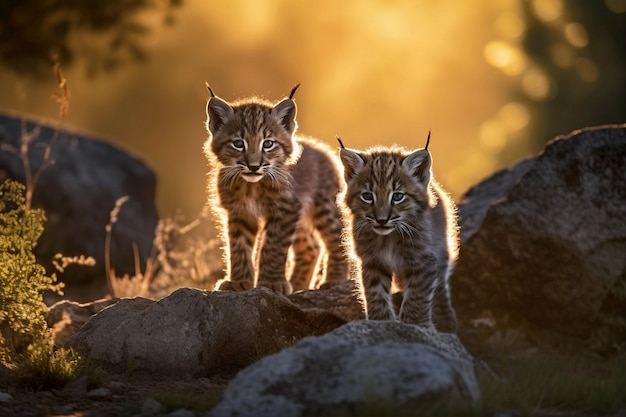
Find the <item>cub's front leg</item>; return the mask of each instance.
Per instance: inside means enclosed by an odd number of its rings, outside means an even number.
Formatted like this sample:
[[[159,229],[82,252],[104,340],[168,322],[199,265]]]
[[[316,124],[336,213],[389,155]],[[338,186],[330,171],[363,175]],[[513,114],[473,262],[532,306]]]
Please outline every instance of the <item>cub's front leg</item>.
[[[227,258],[228,271],[226,279],[217,285],[219,290],[227,290],[242,291],[250,289],[254,287],[254,279],[255,273],[252,255],[256,237],[258,230],[258,220],[252,217],[230,215],[228,219],[228,249]]]
[[[273,208],[265,226],[265,236],[262,245],[259,266],[259,273],[258,286],[265,286],[277,292],[287,295],[292,292],[292,288],[286,277],[286,266],[289,249],[294,240],[299,216],[300,205],[297,201],[293,199],[287,200],[279,200]]]
[[[392,272],[375,261],[362,264],[362,283],[366,306],[367,319],[372,320],[396,320],[396,317],[391,299],[390,290],[392,279]]]
[[[399,311],[400,320],[407,323],[414,324],[428,328],[433,328],[433,301],[439,275],[436,267],[434,258],[430,257],[423,257],[420,261],[407,270],[400,278],[399,281],[403,282],[402,286],[403,290],[403,300]]]

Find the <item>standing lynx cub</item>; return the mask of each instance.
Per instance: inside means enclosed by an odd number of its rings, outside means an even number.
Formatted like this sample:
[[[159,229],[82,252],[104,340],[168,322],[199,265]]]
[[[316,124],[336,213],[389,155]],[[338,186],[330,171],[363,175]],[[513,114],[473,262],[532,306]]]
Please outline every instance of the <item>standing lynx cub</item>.
[[[434,326],[440,331],[455,333],[457,328],[456,316],[451,304],[448,279],[458,254],[456,215],[454,205],[431,175],[431,156],[427,148],[409,152],[396,147],[390,148],[377,147],[367,152],[359,152],[342,147],[340,153],[347,188],[343,197],[345,221],[352,235],[346,237],[355,253],[359,266],[367,317],[376,320],[396,320],[396,315],[390,294],[392,279],[403,292],[403,299],[399,311],[399,319],[404,322],[430,327]]]
[[[296,130],[296,106],[293,98],[297,85],[289,96],[275,105],[256,98],[251,98],[230,104],[211,93],[207,108],[207,128],[210,135],[204,147],[211,171],[209,175],[209,192],[222,220],[227,276],[216,288],[239,291],[253,288],[257,284],[285,294],[308,288],[315,272],[320,254],[320,239],[325,247],[327,255],[325,283],[331,285],[348,279],[348,265],[344,258],[341,243],[342,222],[336,199],[340,185],[338,166],[329,150],[314,141],[293,137]],[[286,279],[289,248],[293,251],[293,265],[290,272],[290,283]]]

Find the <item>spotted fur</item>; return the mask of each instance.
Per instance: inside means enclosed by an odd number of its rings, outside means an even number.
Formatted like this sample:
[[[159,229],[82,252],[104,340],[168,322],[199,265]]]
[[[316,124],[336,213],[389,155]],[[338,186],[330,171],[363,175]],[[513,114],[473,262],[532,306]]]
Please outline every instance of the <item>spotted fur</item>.
[[[275,104],[256,98],[250,98],[230,104],[213,94],[207,105],[207,129],[210,135],[204,146],[205,153],[209,161],[209,197],[222,223],[222,235],[225,245],[226,279],[217,285],[217,289],[242,291],[257,286],[265,286],[285,294],[310,287],[320,261],[320,253],[326,249],[325,285],[331,285],[348,279],[348,266],[341,248],[341,216],[335,200],[341,183],[337,160],[327,148],[313,140],[293,136],[297,128],[295,103],[292,98],[295,88],[290,96]],[[287,262],[290,251],[294,262]]]
[[[344,207],[344,222],[346,226],[346,241],[351,247],[360,279],[368,320],[396,320],[428,327],[435,326],[439,331],[456,332],[457,326],[456,315],[451,304],[448,280],[458,254],[458,230],[455,206],[431,174],[431,155],[427,149],[419,149],[412,152],[396,147],[376,147],[364,153],[344,148],[340,150],[340,157],[344,167],[344,175],[347,186],[339,201]],[[392,282],[403,291],[402,303],[397,314],[394,308],[390,294]]]

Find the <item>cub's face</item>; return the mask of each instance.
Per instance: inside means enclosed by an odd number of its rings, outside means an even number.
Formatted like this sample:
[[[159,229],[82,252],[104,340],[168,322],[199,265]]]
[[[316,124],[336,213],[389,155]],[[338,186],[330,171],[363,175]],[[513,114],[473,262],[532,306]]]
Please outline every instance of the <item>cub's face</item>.
[[[345,204],[352,216],[353,230],[355,237],[371,235],[385,236],[394,234],[403,238],[412,239],[417,235],[421,217],[428,206],[428,179],[424,174],[424,168],[429,172],[428,152],[424,151],[417,155],[403,153],[398,150],[390,151],[376,150],[365,153],[361,153],[346,149],[341,149],[340,156],[343,164],[346,183]]]
[[[292,162],[296,147],[293,137],[296,126],[295,118],[296,110],[295,103],[290,99],[286,99],[274,106],[258,101],[250,101],[232,106],[217,97],[212,97],[207,106],[207,126],[211,136],[205,145],[205,152],[212,153],[223,166],[223,172],[230,181],[242,180],[253,183],[268,177],[273,183],[284,177],[284,168]]]

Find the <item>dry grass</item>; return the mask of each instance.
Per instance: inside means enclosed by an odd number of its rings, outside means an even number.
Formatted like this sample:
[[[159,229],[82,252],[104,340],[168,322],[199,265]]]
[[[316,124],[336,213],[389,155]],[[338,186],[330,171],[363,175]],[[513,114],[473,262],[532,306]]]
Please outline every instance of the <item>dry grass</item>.
[[[105,265],[105,269],[109,291],[112,297],[118,298],[143,296],[141,297],[147,297],[149,292],[150,285],[154,277],[156,266],[154,254],[148,258],[143,273],[139,264],[139,252],[136,243],[132,245],[135,264],[135,273],[132,277],[128,274],[121,276],[117,276],[115,270],[111,265],[111,243],[113,230],[113,226],[118,222],[119,213],[124,203],[129,200],[129,196],[123,196],[116,200],[114,208],[111,210],[109,223],[105,227],[105,250],[104,255]]]
[[[60,272],[64,272],[68,265],[74,265],[93,266],[97,263],[94,258],[90,256],[87,257],[83,255],[77,256],[65,256],[57,252],[52,261],[53,266]]]
[[[105,269],[110,295],[117,298],[138,296],[155,299],[166,295],[178,288],[187,286],[212,290],[216,282],[222,275],[223,268],[219,239],[211,237],[210,222],[208,210],[201,212],[198,218],[188,222],[181,216],[159,220],[155,233],[154,246],[143,270],[139,263],[140,256],[137,245],[133,243],[133,251],[135,262],[135,274],[118,276],[111,264],[111,244],[114,226],[117,222],[119,213],[124,203],[128,202],[128,195],[117,200],[110,214],[110,220],[105,229]]]
[[[526,359],[501,359],[499,363],[492,365],[501,378],[495,379],[487,377],[481,378],[482,399],[479,409],[480,415],[493,415],[507,411],[515,410],[517,414],[530,416],[549,415],[608,415],[626,411],[626,353],[609,359],[552,355]]]
[[[162,296],[173,289],[185,286],[207,289],[213,289],[216,283],[223,275],[224,264],[222,259],[221,240],[217,238],[210,212],[206,207],[196,218],[190,221],[179,215],[172,218],[161,219],[157,227],[155,241],[160,269],[154,287],[155,294]]]

